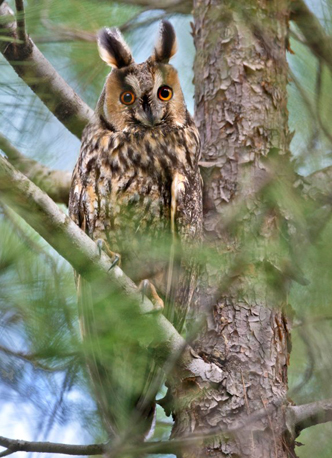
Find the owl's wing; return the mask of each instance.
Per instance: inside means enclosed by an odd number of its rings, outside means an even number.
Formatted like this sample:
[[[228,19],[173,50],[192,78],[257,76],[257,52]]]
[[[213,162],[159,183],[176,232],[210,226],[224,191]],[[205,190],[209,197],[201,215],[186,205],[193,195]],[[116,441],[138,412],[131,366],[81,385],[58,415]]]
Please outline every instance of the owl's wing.
[[[146,400],[143,395],[151,369],[151,357],[144,349],[139,348],[135,340],[123,339],[123,326],[127,326],[125,335],[130,335],[130,330],[135,328],[136,324],[132,322],[130,310],[128,310],[128,319],[124,324],[117,315],[116,307],[110,307],[110,301],[115,298],[105,297],[100,301],[100,296],[93,286],[76,273],[80,329],[83,341],[83,346],[93,394],[97,402],[99,412],[107,432],[112,436],[123,435],[125,431],[130,430],[132,435],[145,436],[150,429],[154,417],[155,405],[154,401],[155,393]],[[82,167],[85,157],[78,161],[74,171],[69,203],[69,214],[73,221],[90,236],[97,234],[97,238],[103,234],[99,222],[100,214],[97,214],[98,204],[98,191],[92,184],[95,179],[93,172],[87,175]],[[119,323],[118,327],[113,325]]]
[[[197,260],[197,246],[199,245],[202,235],[202,192],[201,177],[198,170],[196,173],[183,174],[178,172],[174,175],[171,190],[171,224],[172,242],[171,246],[167,280],[166,299],[166,306],[165,315],[175,326],[180,331],[182,330],[185,320],[196,286],[199,269],[199,264]]]

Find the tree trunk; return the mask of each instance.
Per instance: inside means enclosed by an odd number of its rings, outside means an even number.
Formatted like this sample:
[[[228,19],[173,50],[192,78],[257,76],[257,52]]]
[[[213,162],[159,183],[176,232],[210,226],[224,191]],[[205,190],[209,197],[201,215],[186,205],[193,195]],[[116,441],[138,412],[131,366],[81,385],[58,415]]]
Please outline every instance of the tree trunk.
[[[180,457],[281,457],[294,456],[293,446],[285,428],[284,408],[287,403],[287,370],[290,348],[287,322],[283,312],[286,303],[290,277],[297,277],[290,266],[288,239],[290,224],[284,206],[276,202],[276,195],[291,178],[288,171],[290,134],[288,128],[287,95],[287,67],[286,56],[288,25],[288,2],[284,0],[234,2],[230,0],[195,0],[193,33],[197,52],[195,64],[196,100],[196,122],[202,138],[202,167],[204,171],[205,190],[204,201],[206,242],[220,255],[208,264],[204,293],[197,305],[196,315],[203,316],[203,327],[193,343],[194,350],[207,361],[216,363],[223,370],[223,381],[216,383],[212,379],[208,385],[198,378],[183,379],[172,392],[175,398],[173,437],[204,433],[212,428],[228,429],[233,428],[233,432],[209,438],[181,451]],[[245,422],[245,427],[234,429],[240,420]],[[264,412],[252,421],[253,412]]]

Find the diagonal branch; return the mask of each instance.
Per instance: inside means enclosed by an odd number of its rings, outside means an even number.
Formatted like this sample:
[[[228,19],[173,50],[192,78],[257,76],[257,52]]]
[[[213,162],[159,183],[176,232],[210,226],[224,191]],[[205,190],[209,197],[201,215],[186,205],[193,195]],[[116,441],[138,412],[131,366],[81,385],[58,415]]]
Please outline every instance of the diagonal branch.
[[[26,157],[3,136],[0,133],[0,148],[6,155],[11,163],[21,172],[25,175],[51,197],[55,202],[62,203],[66,205],[68,204],[69,196],[69,192],[71,181],[71,173],[69,172],[57,170],[52,170],[36,161]]]
[[[18,30],[16,22],[11,9],[5,1],[0,6],[0,31],[8,40],[0,42],[0,51],[12,66],[16,72],[44,103],[55,116],[76,136],[80,137],[84,127],[93,116],[93,112],[80,98],[74,91],[56,71],[34,44],[30,38],[26,36],[26,40],[23,44],[18,42]]]
[[[136,338],[143,347],[151,346],[153,340],[153,346],[151,350],[158,363],[162,365],[181,356],[179,363],[176,369],[182,373],[190,374],[207,383],[213,382],[217,383],[222,381],[222,372],[214,363],[206,363],[197,355],[193,353],[184,340],[170,323],[162,314],[154,313],[154,306],[145,295],[143,299],[136,286],[117,265],[110,271],[111,261],[103,252],[100,256],[97,246],[53,201],[26,177],[16,170],[5,158],[0,156],[0,196],[2,201],[11,207],[54,248],[58,253],[66,259],[83,278],[94,284],[95,297],[97,301],[104,300],[114,294],[114,289],[131,302],[131,315],[147,329],[152,331],[146,334],[141,334]],[[124,319],[129,319],[126,315],[126,307],[123,308]]]
[[[291,10],[292,8],[291,18],[297,25],[301,31],[306,41],[306,43],[318,59],[323,61],[332,72],[332,39],[324,30],[316,16],[312,13],[303,0],[295,0],[291,2]]]

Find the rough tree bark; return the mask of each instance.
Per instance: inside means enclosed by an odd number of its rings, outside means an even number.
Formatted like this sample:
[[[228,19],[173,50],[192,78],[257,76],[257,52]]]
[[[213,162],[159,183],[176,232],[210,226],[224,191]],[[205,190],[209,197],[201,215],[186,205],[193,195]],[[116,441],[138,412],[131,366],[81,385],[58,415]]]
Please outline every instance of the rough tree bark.
[[[208,299],[198,301],[197,313],[205,318],[203,329],[193,344],[194,350],[207,361],[213,361],[223,370],[224,378],[221,383],[203,387],[199,379],[184,378],[173,393],[176,400],[173,438],[219,426],[222,430],[235,421],[263,408],[269,409],[266,416],[229,437],[209,438],[198,447],[182,450],[182,458],[202,456],[225,457],[265,457],[286,458],[294,447],[286,433],[284,410],[287,405],[287,368],[289,357],[289,335],[283,307],[286,303],[286,291],[289,280],[282,266],[288,264],[279,251],[280,228],[286,222],[282,211],[274,206],[268,206],[259,192],[259,186],[268,183],[271,170],[268,158],[285,165],[289,160],[289,141],[287,102],[287,70],[286,55],[288,24],[288,1],[282,0],[241,2],[240,9],[234,1],[195,0],[193,33],[197,53],[195,63],[196,101],[196,121],[201,133],[203,148],[202,164],[205,169],[205,224],[206,238],[219,252],[224,266],[228,259],[239,259],[229,276],[228,288],[221,288],[216,275],[216,268],[207,268]],[[242,214],[238,214],[236,232],[224,222],[228,219],[228,208],[237,202],[244,202]],[[269,254],[271,242],[276,248],[275,253]]]

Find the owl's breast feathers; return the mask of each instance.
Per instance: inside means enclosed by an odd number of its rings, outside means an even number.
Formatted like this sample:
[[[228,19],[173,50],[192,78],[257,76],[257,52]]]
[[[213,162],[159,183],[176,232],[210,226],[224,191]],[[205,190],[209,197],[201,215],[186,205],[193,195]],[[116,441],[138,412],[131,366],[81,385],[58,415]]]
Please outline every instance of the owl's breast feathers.
[[[202,221],[201,212],[201,181],[198,168],[200,142],[198,131],[188,113],[186,125],[179,127],[164,125],[157,126],[152,129],[132,128],[127,131],[115,131],[101,118],[99,122],[89,124],[84,130],[80,155],[73,173],[72,186],[70,195],[69,210],[72,219],[95,240],[101,238],[107,241],[112,250],[121,253],[124,269],[128,275],[134,272],[134,280],[150,276],[151,263],[144,263],[144,257],[138,253],[151,253],[160,246],[170,233],[171,223],[172,183],[177,173],[183,178],[185,188],[179,204],[176,222],[181,240],[200,238]],[[143,262],[145,268],[137,266]],[[156,260],[154,269],[159,265]],[[126,268],[130,263],[131,269]],[[141,269],[141,274],[136,273]]]

